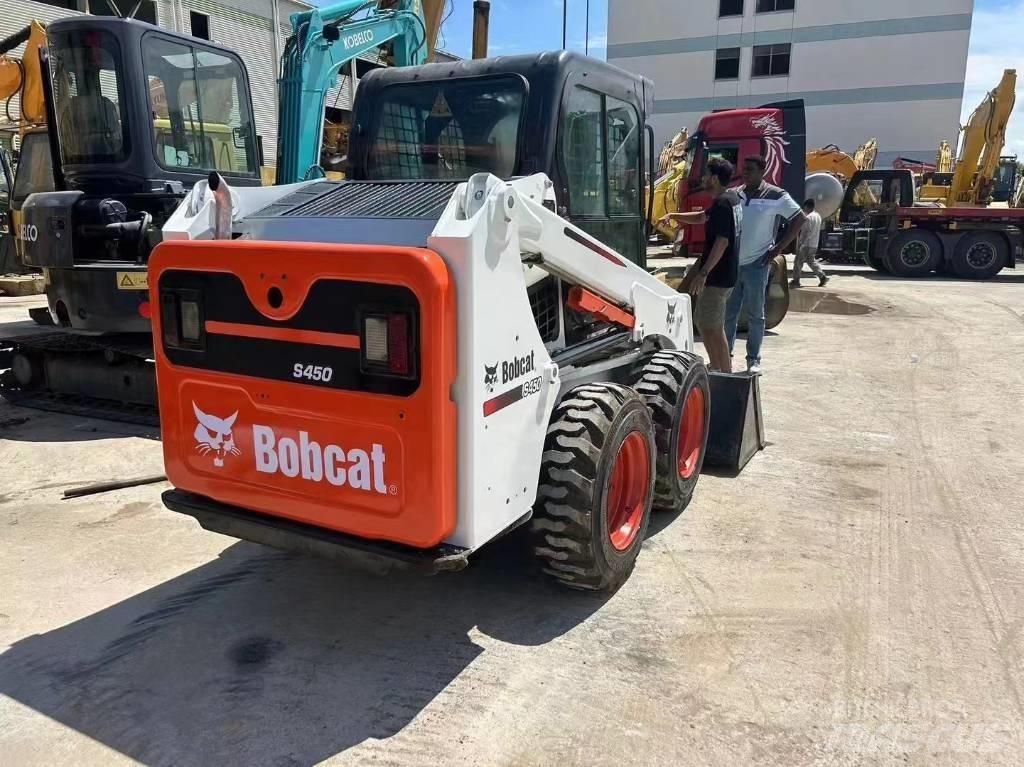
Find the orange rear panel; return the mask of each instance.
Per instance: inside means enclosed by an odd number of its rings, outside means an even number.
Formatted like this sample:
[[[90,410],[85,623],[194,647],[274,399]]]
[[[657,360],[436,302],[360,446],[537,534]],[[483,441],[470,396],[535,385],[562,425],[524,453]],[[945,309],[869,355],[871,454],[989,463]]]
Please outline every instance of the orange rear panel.
[[[455,289],[441,257],[429,250],[412,248],[239,241],[164,242],[150,260],[150,284],[164,453],[168,478],[177,488],[238,507],[354,535],[425,548],[444,542],[456,525],[456,410],[450,394],[456,373]],[[416,381],[379,378],[360,368],[360,311],[388,311],[394,299],[412,308]],[[196,349],[183,349],[166,340],[162,307],[182,298],[200,303],[203,338]]]

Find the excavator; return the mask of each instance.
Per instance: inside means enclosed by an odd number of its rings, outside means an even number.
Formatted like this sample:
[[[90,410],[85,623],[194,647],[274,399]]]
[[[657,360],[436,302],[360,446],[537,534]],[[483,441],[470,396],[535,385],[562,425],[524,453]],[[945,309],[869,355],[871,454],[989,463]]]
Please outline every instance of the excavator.
[[[149,254],[161,238],[160,228],[187,193],[214,170],[234,187],[261,186],[250,92],[243,62],[229,49],[130,19],[81,16],[53,22],[47,29],[48,47],[40,55],[47,124],[57,129],[46,131],[51,188],[41,188],[25,200],[20,233],[25,263],[44,270],[49,311],[35,314],[62,329],[0,341],[0,385],[7,396],[25,404],[150,424],[156,421],[156,396],[152,362],[151,309],[147,295]],[[421,0],[388,0],[371,3],[348,1],[292,15],[293,32],[282,59],[278,182],[323,176],[319,167],[324,101],[341,68],[373,46],[389,45],[396,65],[425,62],[440,25],[444,0],[432,0],[426,16]],[[141,92],[149,99],[126,99],[123,94]]]
[[[1006,69],[996,88],[988,93],[963,128],[959,152],[949,184],[935,183],[943,179],[935,177],[920,190],[919,197],[922,201],[936,202],[947,207],[985,207],[992,203],[1001,164],[1001,155],[1006,139],[1007,124],[1015,106],[1016,70]],[[940,149],[939,174],[943,165]]]
[[[3,111],[0,115],[0,130],[16,135],[21,157],[39,167],[43,155],[47,152],[46,115],[40,68],[39,51],[46,46],[45,28],[40,22],[33,22],[0,42],[0,100],[3,104]],[[31,191],[48,191],[48,184],[38,189],[26,179],[20,187],[16,185],[13,158],[0,150],[0,182],[6,191],[4,236],[0,236],[0,272],[7,271],[21,264],[20,231],[20,210],[24,200]],[[12,52],[24,43],[25,48],[21,58],[13,57]],[[41,178],[48,180],[50,175],[47,168],[39,168]],[[16,97],[19,103],[16,110],[14,103]]]
[[[853,157],[842,151],[837,145],[833,144],[808,152],[806,159],[806,173],[809,175],[817,173],[828,173],[839,178],[843,183],[848,182],[858,170],[874,170],[878,151],[877,139],[873,138],[858,147]]]

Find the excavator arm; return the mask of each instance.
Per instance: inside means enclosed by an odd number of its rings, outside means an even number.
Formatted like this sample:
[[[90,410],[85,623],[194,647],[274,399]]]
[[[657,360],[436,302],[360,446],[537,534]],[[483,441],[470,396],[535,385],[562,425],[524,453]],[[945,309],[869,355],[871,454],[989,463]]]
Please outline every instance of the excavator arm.
[[[277,184],[286,184],[323,175],[319,160],[323,131],[323,117],[327,92],[335,84],[341,68],[363,54],[392,41],[395,66],[419,65],[428,61],[429,35],[421,0],[395,0],[383,3],[361,0],[345,0],[331,5],[290,16],[293,32],[285,47],[280,82]]]
[[[1004,73],[999,85],[985,97],[964,128],[960,151],[947,201],[947,205],[986,205],[989,201],[1005,138],[1007,124],[1015,103],[1016,71],[1007,69]]]
[[[0,121],[8,120],[19,124],[22,132],[33,126],[44,124],[46,120],[42,81],[40,71],[39,50],[46,46],[46,35],[44,26],[39,21],[34,21],[23,29],[0,42],[0,111]],[[11,108],[11,101],[16,95],[20,98],[20,117],[15,121]],[[24,42],[25,48],[20,60],[7,55]]]

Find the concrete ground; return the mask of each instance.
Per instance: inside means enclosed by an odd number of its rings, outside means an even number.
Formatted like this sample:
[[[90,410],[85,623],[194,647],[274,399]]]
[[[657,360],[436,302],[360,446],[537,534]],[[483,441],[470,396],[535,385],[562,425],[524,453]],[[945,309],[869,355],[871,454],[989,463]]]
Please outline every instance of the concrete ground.
[[[1019,478],[1024,412],[1024,269],[988,283],[892,281],[862,270],[847,269],[824,291],[805,287],[799,306],[766,342],[763,388],[769,446],[737,479],[702,477],[695,502],[680,518],[656,517],[633,577],[616,595],[600,597],[564,591],[535,576],[516,539],[497,545],[461,574],[432,578],[370,575],[210,534],[160,506],[161,484],[65,502],[61,491],[82,483],[160,472],[160,444],[150,435],[121,426],[0,406],[0,753],[7,765],[306,765],[322,762],[353,765],[1020,764],[1024,759],[1024,513]],[[0,319],[20,317],[24,307],[6,306]]]

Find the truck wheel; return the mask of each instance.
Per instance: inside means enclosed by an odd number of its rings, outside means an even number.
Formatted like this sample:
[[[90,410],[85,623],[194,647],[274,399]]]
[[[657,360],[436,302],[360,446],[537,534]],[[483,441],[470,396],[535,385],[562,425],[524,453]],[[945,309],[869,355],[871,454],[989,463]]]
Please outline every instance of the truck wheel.
[[[1008,262],[1008,247],[1004,238],[994,232],[980,231],[963,236],[957,245],[952,260],[952,269],[960,278],[981,280],[990,279],[999,273]]]
[[[885,257],[885,263],[891,273],[903,277],[921,277],[929,275],[937,268],[943,257],[943,248],[940,240],[934,233],[918,228],[899,232],[890,242]]]
[[[571,588],[608,591],[618,588],[632,571],[641,547],[651,511],[655,479],[655,428],[646,404],[634,390],[614,384],[589,384],[571,390],[556,408],[547,432],[538,495],[532,522],[535,552],[545,572]]]
[[[863,254],[863,259],[866,265],[881,273],[889,273],[889,270],[885,263],[885,260],[876,254],[872,248]]]
[[[707,444],[710,417],[710,394],[708,372],[701,357],[685,352],[659,352],[650,358],[642,370],[635,388],[650,409],[654,425],[656,449],[656,477],[653,506],[656,510],[681,511],[690,503],[700,474]]]

